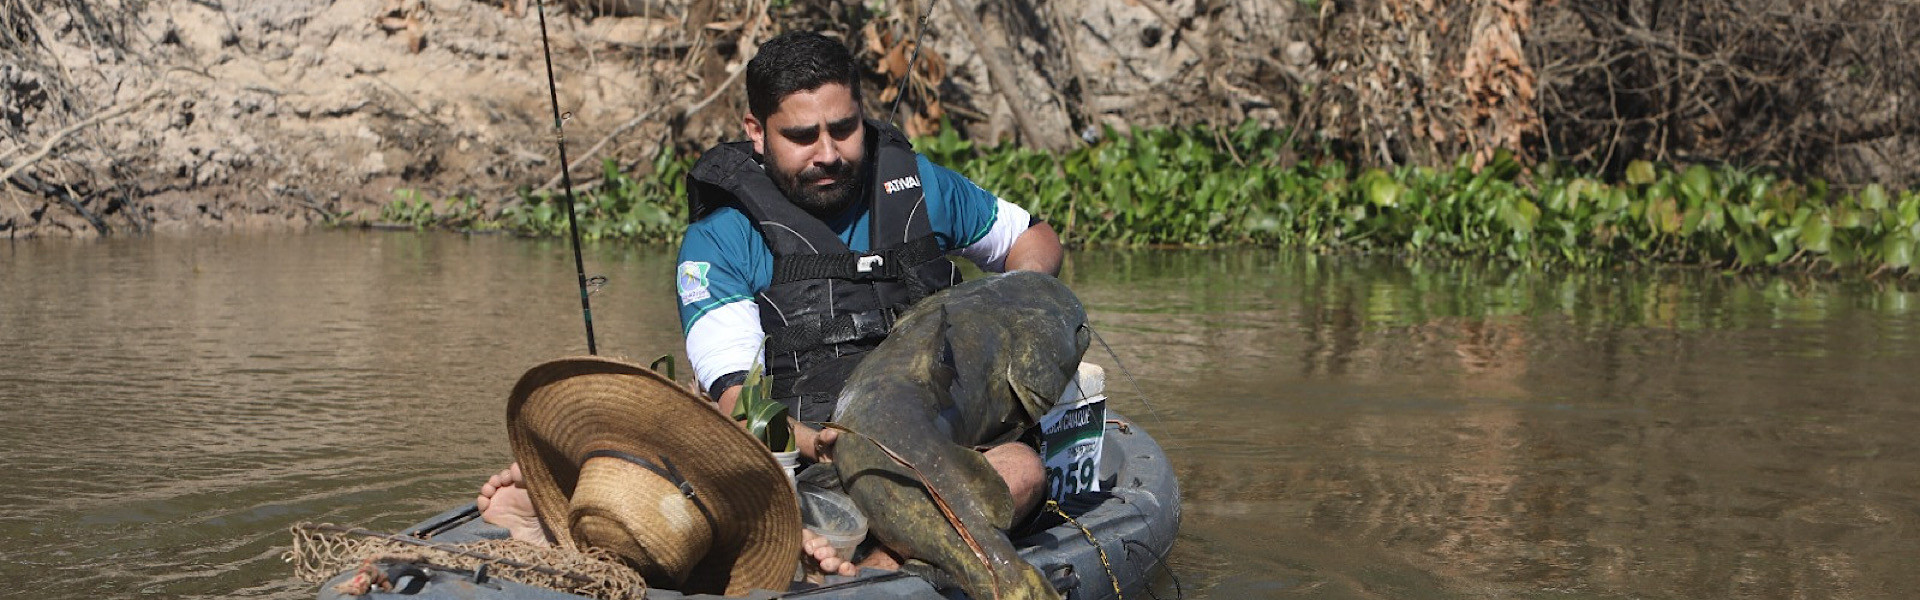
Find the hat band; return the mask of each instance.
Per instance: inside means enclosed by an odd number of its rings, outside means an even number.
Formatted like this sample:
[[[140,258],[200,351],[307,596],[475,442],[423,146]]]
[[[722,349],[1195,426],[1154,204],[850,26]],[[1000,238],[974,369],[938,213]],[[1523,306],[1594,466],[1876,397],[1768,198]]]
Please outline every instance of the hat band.
[[[664,468],[645,458],[615,449],[601,449],[588,452],[581,460],[581,464],[597,457],[607,457],[619,459],[636,465],[648,470],[676,485],[684,496],[698,509],[706,520],[711,529],[718,531],[717,522],[712,513],[696,492],[690,481],[681,476],[670,459],[664,456],[660,456],[660,462],[664,464]]]

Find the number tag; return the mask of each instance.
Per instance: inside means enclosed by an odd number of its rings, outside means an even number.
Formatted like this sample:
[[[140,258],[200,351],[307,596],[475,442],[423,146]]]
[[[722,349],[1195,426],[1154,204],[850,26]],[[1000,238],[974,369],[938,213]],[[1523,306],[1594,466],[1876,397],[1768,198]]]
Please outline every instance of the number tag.
[[[1050,499],[1061,500],[1072,494],[1100,491],[1099,466],[1103,446],[1105,417],[1105,394],[1097,394],[1090,397],[1061,403],[1041,419],[1043,435],[1041,451],[1046,469]]]

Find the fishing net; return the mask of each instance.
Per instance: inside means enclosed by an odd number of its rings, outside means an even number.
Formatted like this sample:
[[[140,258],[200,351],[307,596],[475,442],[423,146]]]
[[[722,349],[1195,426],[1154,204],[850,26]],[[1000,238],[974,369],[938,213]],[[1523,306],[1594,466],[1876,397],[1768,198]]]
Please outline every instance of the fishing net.
[[[282,557],[294,566],[296,577],[310,583],[322,583],[343,572],[357,569],[355,577],[335,587],[344,594],[361,595],[374,588],[384,589],[392,585],[376,564],[411,564],[428,570],[474,571],[484,566],[491,577],[603,600],[638,600],[645,597],[646,585],[642,577],[610,553],[596,548],[578,552],[513,540],[484,540],[453,545],[353,528],[305,523],[292,526],[293,548]]]

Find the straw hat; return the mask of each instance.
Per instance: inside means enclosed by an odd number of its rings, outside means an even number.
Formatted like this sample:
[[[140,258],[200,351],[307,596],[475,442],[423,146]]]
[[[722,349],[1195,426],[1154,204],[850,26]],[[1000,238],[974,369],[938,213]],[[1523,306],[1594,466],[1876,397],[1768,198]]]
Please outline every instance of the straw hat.
[[[644,367],[600,357],[573,357],[546,362],[528,371],[516,385],[509,400],[507,418],[511,446],[541,523],[562,548],[599,547],[613,551],[655,585],[690,593],[742,594],[754,588],[784,590],[795,572],[801,544],[797,499],[781,468],[762,444],[685,388]]]

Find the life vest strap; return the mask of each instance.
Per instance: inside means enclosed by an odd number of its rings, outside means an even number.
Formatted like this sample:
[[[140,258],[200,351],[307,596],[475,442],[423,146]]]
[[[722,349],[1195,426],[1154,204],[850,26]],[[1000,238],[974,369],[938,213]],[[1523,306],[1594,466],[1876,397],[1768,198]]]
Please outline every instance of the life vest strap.
[[[855,281],[893,280],[912,277],[912,268],[944,256],[936,235],[925,235],[892,248],[872,253],[800,254],[775,257],[771,286],[800,281],[818,279],[837,279]]]
[[[840,314],[830,318],[823,318],[817,315],[808,317],[768,333],[767,348],[769,355],[793,352],[828,346],[882,338],[886,335],[898,314],[892,307],[873,310]]]

